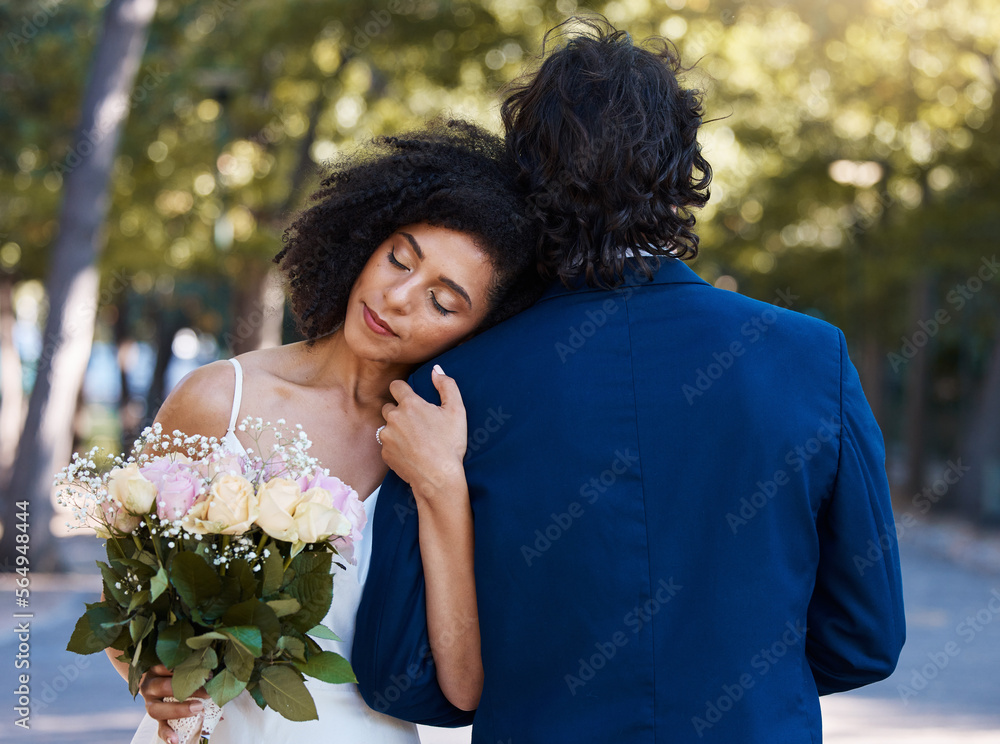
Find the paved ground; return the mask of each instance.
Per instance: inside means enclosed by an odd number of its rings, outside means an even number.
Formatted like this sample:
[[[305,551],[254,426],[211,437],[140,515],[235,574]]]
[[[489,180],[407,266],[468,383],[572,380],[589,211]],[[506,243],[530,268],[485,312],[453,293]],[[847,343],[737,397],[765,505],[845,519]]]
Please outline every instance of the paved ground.
[[[824,699],[825,741],[829,744],[983,744],[1000,742],[1000,613],[990,609],[990,600],[1000,595],[1000,537],[984,538],[959,525],[941,523],[909,531],[901,539],[909,637],[897,670],[890,679],[855,692]],[[93,573],[65,576],[33,576],[31,602],[31,731],[16,728],[13,709],[18,639],[14,631],[0,635],[0,690],[6,697],[0,706],[0,739],[38,744],[128,744],[141,713],[141,706],[129,698],[123,682],[101,656],[81,657],[65,651],[65,645],[83,603],[98,595],[100,583]],[[468,741],[468,731],[427,730],[421,734],[426,744],[457,744]],[[0,596],[4,613],[14,613],[12,576],[0,575]]]

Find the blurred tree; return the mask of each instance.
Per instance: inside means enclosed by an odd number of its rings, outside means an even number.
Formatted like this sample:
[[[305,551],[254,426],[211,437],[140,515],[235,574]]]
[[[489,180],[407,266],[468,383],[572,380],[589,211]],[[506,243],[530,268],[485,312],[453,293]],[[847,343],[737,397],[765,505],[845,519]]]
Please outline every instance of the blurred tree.
[[[970,515],[997,490],[988,460],[1000,456],[995,407],[998,280],[982,281],[974,293],[968,283],[993,252],[1000,222],[995,206],[1000,189],[1000,142],[996,102],[1000,6],[988,0],[604,0],[591,6],[638,39],[659,33],[675,41],[686,64],[698,64],[686,78],[706,91],[705,153],[715,169],[712,201],[699,217],[703,251],[693,267],[712,283],[725,275],[744,293],[825,318],[843,328],[896,462],[909,462],[911,489],[931,459],[964,453],[985,476],[966,481]],[[530,63],[545,31],[577,10],[577,0],[340,0],[335,3],[289,0],[278,11],[266,0],[161,0],[130,104],[134,108],[114,163],[106,248],[99,262],[108,303],[123,295],[118,337],[123,349],[139,340],[170,353],[172,324],[151,322],[156,313],[173,314],[234,353],[276,341],[282,316],[270,262],[290,217],[322,177],[324,161],[349,153],[372,136],[409,129],[442,112],[497,127],[497,90]],[[0,5],[7,68],[0,72],[0,171],[13,177],[0,179],[0,266],[27,280],[43,277],[55,231],[56,198],[65,186],[59,168],[70,148],[84,60],[100,1],[38,13],[32,3]],[[144,404],[147,420],[159,403],[155,393]],[[909,301],[923,291],[924,304]]]
[[[30,500],[30,518],[35,528],[32,543],[32,568],[43,571],[59,568],[60,562],[49,525],[53,512],[50,496],[53,472],[68,460],[72,445],[73,426],[66,426],[73,418],[91,348],[99,281],[95,261],[104,244],[101,228],[109,207],[108,188],[117,142],[129,109],[130,95],[146,42],[149,25],[155,13],[156,0],[111,0],[105,11],[103,25],[82,107],[76,145],[65,161],[65,193],[59,235],[54,246],[46,285],[49,304],[41,357],[9,485],[8,497],[1,500],[6,524],[11,526],[15,501]],[[0,543],[0,555],[7,559],[15,556],[15,530],[6,529]]]
[[[0,270],[0,400],[4,401],[0,409],[0,485],[7,482],[16,451],[16,445],[22,425],[21,416],[23,406],[22,369],[14,338],[14,308],[13,297],[14,277],[7,272]]]

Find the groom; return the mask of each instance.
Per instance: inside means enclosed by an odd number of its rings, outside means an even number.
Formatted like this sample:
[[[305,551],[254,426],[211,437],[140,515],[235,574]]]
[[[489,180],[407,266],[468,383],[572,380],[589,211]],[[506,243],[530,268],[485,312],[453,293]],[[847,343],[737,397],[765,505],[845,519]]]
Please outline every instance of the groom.
[[[905,636],[900,577],[881,437],[838,329],[818,320],[709,286],[674,256],[693,257],[698,243],[690,208],[704,205],[711,173],[695,141],[702,113],[696,93],[679,86],[679,65],[667,44],[638,47],[622,32],[593,23],[587,32],[571,36],[502,106],[507,136],[543,225],[540,266],[554,283],[535,306],[434,361],[456,380],[468,410],[469,442],[465,463],[475,521],[475,565],[485,684],[475,717],[452,708],[439,692],[428,654],[416,513],[407,486],[391,474],[383,485],[374,521],[372,562],[357,624],[352,661],[365,699],[376,710],[419,722],[453,726],[472,720],[474,742],[801,742],[821,740],[819,696],[866,685],[892,673]],[[410,379],[417,392],[436,403],[428,365]]]

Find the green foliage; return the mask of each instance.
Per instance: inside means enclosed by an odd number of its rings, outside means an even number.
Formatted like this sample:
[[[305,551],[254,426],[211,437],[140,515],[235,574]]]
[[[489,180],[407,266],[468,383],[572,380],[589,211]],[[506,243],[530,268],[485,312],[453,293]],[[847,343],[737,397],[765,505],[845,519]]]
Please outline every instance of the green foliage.
[[[295,660],[294,664],[303,673],[329,683],[356,683],[357,680],[347,661],[340,655],[330,652],[323,652],[304,661]]]
[[[275,665],[266,668],[261,672],[260,690],[267,705],[289,720],[297,721],[314,720],[318,717],[315,705],[305,686],[302,674],[289,665]]]
[[[178,620],[171,624],[164,620],[160,623],[156,648],[157,656],[167,668],[175,668],[191,655],[191,648],[186,642],[194,636],[194,629],[190,622],[183,620]]]
[[[206,683],[218,663],[218,658],[214,649],[209,645],[196,650],[190,655],[173,670],[172,685],[174,696],[180,700],[185,700]]]
[[[147,549],[141,550],[129,534],[107,540],[109,563],[98,562],[103,577],[105,601],[89,605],[77,624],[67,648],[81,654],[95,653],[110,647],[123,651],[121,660],[129,664],[129,685],[134,696],[143,673],[158,662],[173,670],[174,695],[185,700],[201,687],[221,706],[246,689],[260,702],[266,702],[294,721],[315,717],[315,708],[302,683],[302,673],[333,683],[356,682],[346,659],[323,649],[307,634],[336,639],[335,634],[318,624],[330,607],[333,586],[332,553],[325,551],[301,552],[284,565],[279,543],[269,543],[270,554],[256,573],[245,559],[230,560],[224,571],[210,565],[204,556],[207,541],[175,538],[171,547],[152,535]],[[137,583],[150,589],[127,591]]]
[[[221,672],[206,683],[205,688],[214,701],[221,706],[235,698],[246,688],[247,680],[239,678],[237,674],[228,668],[224,668]]]
[[[119,608],[106,602],[87,604],[87,611],[79,619],[71,636],[67,649],[73,652],[85,655],[102,651],[113,644],[123,632],[123,626],[128,620],[123,618]]]
[[[1000,223],[994,206],[1000,187],[1000,128],[997,123],[1000,6],[991,0],[793,0],[777,3],[760,0],[613,0],[588,5],[640,39],[657,33],[673,39],[690,71],[685,82],[705,89],[704,151],[715,172],[712,202],[698,217],[703,251],[693,267],[705,278],[770,302],[781,292],[795,297],[792,309],[818,315],[844,328],[854,349],[861,338],[872,341],[890,390],[898,390],[906,370],[891,369],[885,360],[915,328],[908,296],[924,272],[935,278],[935,306],[956,318],[935,338],[934,395],[944,406],[975,397],[997,330],[995,292],[981,292],[959,310],[948,293],[974,275],[982,257],[991,257]],[[465,116],[496,130],[498,90],[532,62],[545,31],[577,10],[576,0],[543,3],[536,0],[347,0],[333,4],[290,0],[278,14],[267,0],[161,0],[117,159],[102,271],[102,307],[128,297],[126,325],[131,336],[148,340],[164,317],[222,338],[234,326],[232,277],[261,272],[278,248],[283,227],[321,177],[322,163],[380,134],[406,130],[442,113]],[[44,277],[49,246],[56,232],[63,176],[72,161],[74,128],[99,19],[100,3],[62,4],[34,29],[30,3],[11,3],[0,8],[5,68],[0,77],[0,268],[26,280]],[[108,311],[98,332],[106,334],[115,314]]]

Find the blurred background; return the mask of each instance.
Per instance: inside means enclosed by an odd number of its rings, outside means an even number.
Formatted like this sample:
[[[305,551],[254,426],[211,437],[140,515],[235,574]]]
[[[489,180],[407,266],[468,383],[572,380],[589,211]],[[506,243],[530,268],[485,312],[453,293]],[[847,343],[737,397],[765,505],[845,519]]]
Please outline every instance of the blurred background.
[[[65,592],[95,586],[91,538],[66,537],[66,517],[51,500],[51,477],[75,449],[126,449],[180,377],[208,361],[296,339],[272,262],[284,228],[321,179],[322,164],[373,136],[412,128],[439,114],[468,117],[496,131],[503,84],[535,64],[545,30],[576,13],[598,11],[638,39],[660,33],[675,42],[689,71],[685,82],[704,91],[703,149],[715,172],[710,205],[698,215],[702,250],[692,268],[714,285],[823,318],[842,328],[885,437],[906,581],[914,670],[956,636],[963,613],[980,614],[975,650],[958,657],[916,702],[885,682],[887,708],[870,708],[877,696],[833,705],[832,735],[859,742],[875,723],[908,732],[906,741],[945,741],[912,714],[921,704],[952,727],[968,724],[962,740],[1000,741],[1000,620],[988,602],[1000,583],[1000,254],[999,4],[993,0],[617,0],[578,7],[576,0],[285,0],[87,0],[0,1],[0,518],[0,561],[8,574],[13,568],[15,502],[31,501],[31,562],[41,602],[52,602],[53,664],[78,664],[62,651],[82,596]],[[128,740],[97,727],[93,741]],[[122,728],[134,726],[134,706]]]

